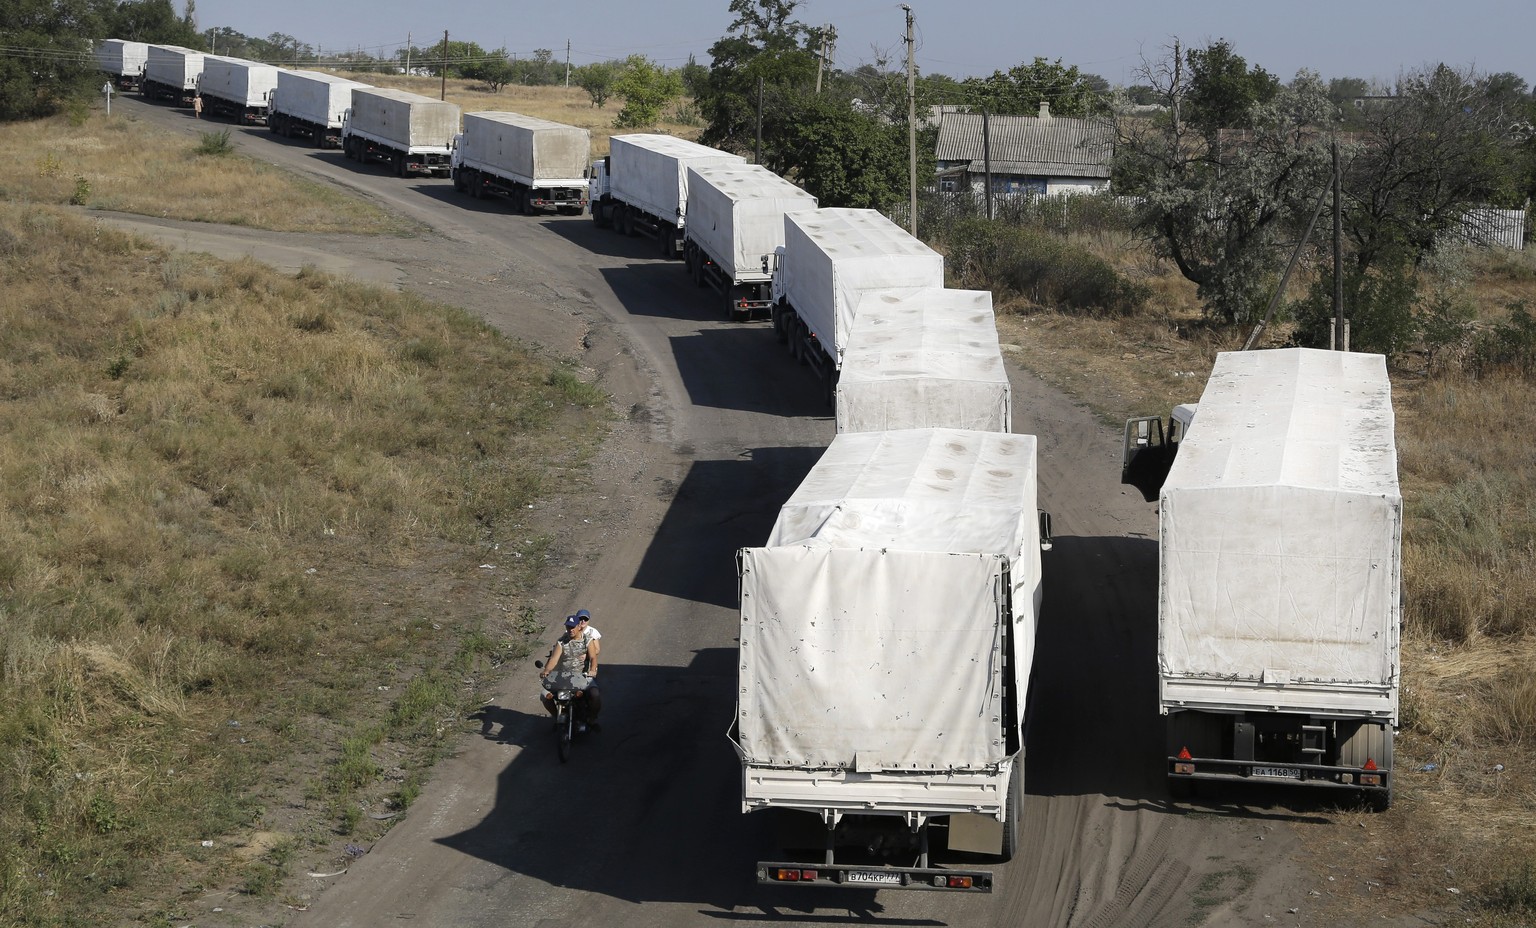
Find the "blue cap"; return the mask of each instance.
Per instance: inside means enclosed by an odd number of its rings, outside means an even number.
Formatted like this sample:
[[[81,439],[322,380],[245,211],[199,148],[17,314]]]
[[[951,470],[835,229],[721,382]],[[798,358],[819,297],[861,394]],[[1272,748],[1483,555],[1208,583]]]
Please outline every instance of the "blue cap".
[[[586,619],[590,621],[591,615],[589,611],[585,609],[580,609],[575,613],[574,617],[578,619]]]
[[[571,615],[566,618],[564,625],[568,629],[573,629],[577,627],[581,621],[579,617],[575,615]]]

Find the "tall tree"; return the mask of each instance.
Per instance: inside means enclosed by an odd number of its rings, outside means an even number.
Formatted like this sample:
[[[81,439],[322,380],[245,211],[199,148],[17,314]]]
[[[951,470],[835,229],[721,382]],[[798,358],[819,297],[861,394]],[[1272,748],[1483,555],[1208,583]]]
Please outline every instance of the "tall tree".
[[[1230,43],[1224,40],[1218,40],[1203,48],[1190,49],[1186,60],[1189,76],[1188,92],[1184,105],[1184,115],[1191,123],[1201,126],[1208,134],[1231,128],[1244,128],[1254,107],[1272,101],[1280,91],[1281,83],[1261,67],[1248,65],[1244,58],[1235,53]]]
[[[712,60],[706,94],[697,101],[707,124],[701,140],[706,144],[742,151],[751,151],[755,140],[760,87],[766,99],[785,101],[798,89],[814,86],[818,58],[809,48],[812,32],[792,17],[801,0],[731,0],[730,9],[735,16],[727,34],[709,48]]]
[[[613,93],[626,101],[615,122],[617,128],[645,128],[654,126],[659,119],[664,106],[682,93],[682,82],[678,74],[660,66],[641,55],[631,55],[613,84]]]
[[[998,71],[986,78],[968,78],[962,84],[968,99],[976,106],[985,106],[993,113],[1031,115],[1038,112],[1041,103],[1048,103],[1052,115],[1079,118],[1108,113],[1109,108],[1108,85],[1102,77],[1081,72],[1076,66],[1065,66],[1059,58],[1053,62],[1037,56],[1031,63],[1018,65],[1005,72]]]
[[[1402,75],[1391,98],[1373,101],[1364,109],[1359,140],[1351,147],[1344,184],[1346,193],[1345,230],[1353,246],[1355,263],[1362,271],[1401,252],[1413,260],[1434,248],[1438,236],[1463,222],[1469,208],[1485,204],[1519,206],[1528,194],[1522,177],[1520,119],[1527,99],[1523,80],[1511,75],[1482,76],[1442,64]]]
[[[1164,59],[1146,64],[1141,73],[1165,109],[1155,117],[1122,117],[1113,169],[1117,189],[1144,197],[1137,221],[1159,252],[1172,260],[1184,276],[1196,284],[1209,316],[1228,323],[1245,322],[1259,309],[1265,277],[1275,264],[1275,246],[1281,232],[1296,223],[1309,209],[1331,173],[1326,135],[1336,113],[1319,78],[1303,71],[1290,85],[1269,90],[1265,74],[1238,76],[1232,62],[1241,62],[1224,42],[1220,46],[1181,56],[1176,46]],[[1234,93],[1234,88],[1248,87],[1252,93]]]
[[[51,2],[47,0],[8,0],[0,6],[0,35],[11,51],[0,57],[0,122],[32,118],[56,113],[65,100],[94,90],[101,83],[93,62],[83,46],[82,37],[101,36],[110,11],[84,0],[73,2]]]

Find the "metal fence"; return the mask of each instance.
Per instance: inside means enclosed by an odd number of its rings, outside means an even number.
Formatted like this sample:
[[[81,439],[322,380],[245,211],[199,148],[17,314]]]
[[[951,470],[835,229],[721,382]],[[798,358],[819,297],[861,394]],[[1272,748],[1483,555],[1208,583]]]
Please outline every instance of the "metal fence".
[[[1478,246],[1500,246],[1521,252],[1525,248],[1527,213],[1525,209],[1515,210],[1486,208],[1478,208],[1465,213],[1453,234],[1458,239]]]
[[[1129,229],[1139,198],[1098,193],[1052,194],[993,192],[990,215],[994,221],[1018,225],[1028,225],[1061,233],[1102,231],[1108,229]],[[946,227],[961,221],[987,218],[988,206],[985,195],[980,190],[940,191],[930,189],[918,192],[918,218],[920,230]],[[909,204],[902,202],[889,209],[888,216],[899,225],[908,227]]]

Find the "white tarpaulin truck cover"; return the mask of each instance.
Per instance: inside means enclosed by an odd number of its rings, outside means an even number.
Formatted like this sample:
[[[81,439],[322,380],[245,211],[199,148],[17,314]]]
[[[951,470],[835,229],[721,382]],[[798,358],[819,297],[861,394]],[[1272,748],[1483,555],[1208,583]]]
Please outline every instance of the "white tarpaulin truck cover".
[[[680,228],[685,225],[688,200],[687,166],[726,163],[746,163],[741,156],[668,135],[642,133],[612,136],[610,140],[609,190],[613,197]]]
[[[866,291],[858,303],[836,391],[836,424],[838,433],[937,427],[1006,432],[1011,428],[1011,390],[1003,362],[989,291],[922,288]]]
[[[741,163],[690,164],[687,234],[737,283],[765,282],[770,278],[763,261],[784,244],[784,212],[817,208],[817,198],[760,165]]]
[[[1383,356],[1300,349],[1221,353],[1161,493],[1160,660],[1165,704],[1181,681],[1224,681],[1231,687],[1263,688],[1265,704],[1294,709],[1328,709],[1328,689],[1372,688],[1389,698],[1395,715],[1400,609],[1402,500],[1399,492],[1390,387]]]
[[[787,300],[840,366],[858,301],[864,292],[871,289],[944,287],[944,257],[876,211],[863,209],[829,208],[785,214],[785,252],[780,271]]]
[[[766,547],[742,549],[739,744],[748,766],[838,768],[860,772],[978,770],[1006,762],[1004,686],[1014,686],[1019,723],[1034,644],[1040,577],[1034,436],[945,429],[840,435],[782,510]],[[1009,622],[1016,662],[1005,670],[1002,654],[1004,623]]]

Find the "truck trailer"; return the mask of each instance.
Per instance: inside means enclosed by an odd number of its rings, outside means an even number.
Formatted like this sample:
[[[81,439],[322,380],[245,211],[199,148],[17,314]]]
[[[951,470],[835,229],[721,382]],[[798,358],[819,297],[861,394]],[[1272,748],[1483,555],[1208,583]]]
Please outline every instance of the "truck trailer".
[[[286,138],[300,137],[309,138],[317,148],[339,148],[345,113],[351,105],[353,88],[366,88],[370,85],[324,72],[280,69],[269,105],[267,124],[270,131]]]
[[[420,175],[448,177],[450,173],[453,137],[459,132],[460,108],[456,105],[405,91],[365,86],[352,87],[352,102],[343,118],[342,147],[347,158],[363,163],[377,161],[387,163],[397,176]]]
[[[152,44],[147,47],[145,68],[140,83],[140,93],[147,100],[168,100],[179,106],[190,107],[198,93],[198,83],[203,70],[206,56],[200,52],[177,46]]]
[[[278,83],[279,74],[284,70],[273,65],[241,59],[215,55],[206,55],[198,86],[207,112],[248,124],[263,124],[267,122],[270,98]]]
[[[1005,370],[989,291],[922,288],[865,291],[858,301],[836,390],[835,420],[838,433],[937,427],[1003,432],[1011,431],[1011,387]]]
[[[755,865],[759,883],[991,892],[994,878],[986,868],[937,866],[930,854],[963,852],[1009,859],[1019,848],[1023,795],[1026,700],[1041,593],[1041,551],[1048,543],[1048,520],[1036,510],[1035,436],[947,429],[839,434],[779,514],[766,545],[739,551],[740,628],[738,706],[730,737],[742,764],[742,811],[777,816],[780,838],[774,857]]]
[[[723,296],[726,317],[743,322],[756,316],[765,316],[771,306],[771,265],[776,250],[784,245],[784,213],[816,209],[817,198],[762,166],[744,163],[693,164],[688,167],[688,221],[684,230],[683,255],[687,269],[697,286],[710,286]]]
[[[96,44],[94,53],[98,68],[105,73],[119,90],[138,90],[147,62],[148,47],[147,43],[108,38]]]
[[[943,288],[944,282],[943,257],[874,210],[834,208],[784,214],[785,244],[776,256],[772,285],[772,316],[775,335],[801,363],[808,364],[822,381],[827,402],[834,403],[838,377],[859,299],[865,291],[895,288]]]
[[[497,194],[509,197],[518,213],[530,214],[538,210],[551,210],[564,214],[579,214],[586,208],[588,189],[587,169],[590,158],[590,130],[539,118],[510,112],[478,112],[463,115],[463,133],[455,139],[450,169],[457,189],[477,198]]]
[[[1393,733],[1398,720],[1402,502],[1399,490],[1390,384],[1384,356],[1302,349],[1220,353],[1160,492],[1159,707],[1167,722],[1166,770],[1174,794],[1188,793],[1200,781],[1289,784],[1358,791],[1379,809],[1391,803]]]
[[[630,134],[611,137],[609,156],[593,166],[591,209],[594,222],[600,226],[610,226],[623,235],[644,234],[658,240],[663,257],[680,257],[689,195],[687,167],[699,165],[746,162],[740,156],[667,135],[649,134]]]

